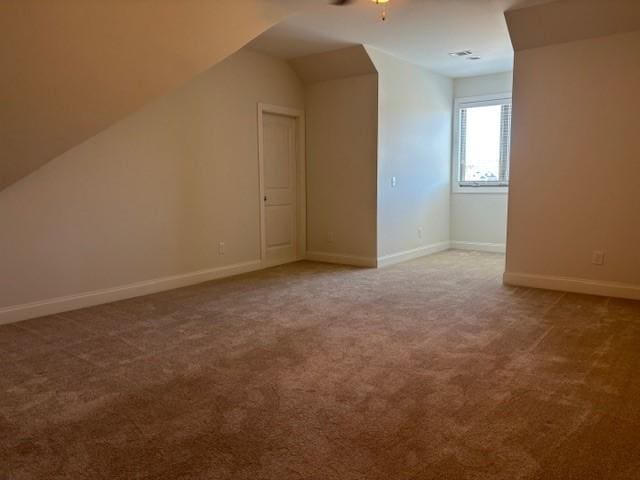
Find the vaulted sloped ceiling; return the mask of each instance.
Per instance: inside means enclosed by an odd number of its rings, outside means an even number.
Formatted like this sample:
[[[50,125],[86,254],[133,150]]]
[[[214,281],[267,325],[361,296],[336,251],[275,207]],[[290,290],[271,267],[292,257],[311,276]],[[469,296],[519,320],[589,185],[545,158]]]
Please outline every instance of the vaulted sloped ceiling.
[[[517,51],[597,37],[640,30],[640,0],[557,0],[550,2],[527,7],[508,10],[505,15],[513,47]]]
[[[290,61],[292,67],[300,78],[307,84],[326,81],[329,80],[377,73],[375,66],[366,48],[360,44],[352,47],[348,47],[327,52],[319,53],[297,58]]]
[[[89,138],[139,108],[217,63],[284,18],[318,0],[4,0],[0,4],[0,182],[1,190],[67,150]]]

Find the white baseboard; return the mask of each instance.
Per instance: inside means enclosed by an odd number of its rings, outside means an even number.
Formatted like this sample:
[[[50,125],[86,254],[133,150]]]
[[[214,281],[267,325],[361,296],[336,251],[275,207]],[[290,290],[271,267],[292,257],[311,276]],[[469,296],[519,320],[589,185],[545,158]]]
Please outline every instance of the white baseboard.
[[[503,276],[503,282],[508,285],[561,291],[593,295],[640,300],[640,285],[592,280],[570,277],[561,277],[519,273],[511,273],[505,272]]]
[[[506,253],[506,244],[490,243],[473,242],[455,241],[451,241],[451,248],[453,249],[462,250],[477,251],[497,253]]]
[[[306,254],[306,259],[308,260],[326,263],[339,264],[362,267],[377,267],[376,257],[366,257],[320,252],[314,252],[308,251]]]
[[[387,255],[378,258],[378,267],[383,267],[407,261],[417,258],[448,250],[450,249],[450,242],[442,242],[420,247],[413,249]]]
[[[149,280],[111,288],[103,289],[23,304],[0,308],[0,324],[5,324],[92,306],[183,287],[225,277],[258,270],[265,267],[260,260],[255,260],[231,265]]]

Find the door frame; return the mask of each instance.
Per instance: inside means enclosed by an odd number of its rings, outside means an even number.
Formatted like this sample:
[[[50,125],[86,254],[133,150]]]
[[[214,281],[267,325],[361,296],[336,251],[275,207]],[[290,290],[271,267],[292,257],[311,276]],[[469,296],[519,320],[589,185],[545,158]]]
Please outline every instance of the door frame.
[[[265,113],[286,116],[296,120],[296,238],[296,260],[303,260],[306,256],[306,160],[305,115],[303,110],[286,107],[259,102],[257,108],[258,134],[259,197],[260,225],[260,259],[264,266],[272,266],[283,262],[274,261],[267,265],[266,252],[266,224],[264,199],[265,191],[264,183],[263,118]]]

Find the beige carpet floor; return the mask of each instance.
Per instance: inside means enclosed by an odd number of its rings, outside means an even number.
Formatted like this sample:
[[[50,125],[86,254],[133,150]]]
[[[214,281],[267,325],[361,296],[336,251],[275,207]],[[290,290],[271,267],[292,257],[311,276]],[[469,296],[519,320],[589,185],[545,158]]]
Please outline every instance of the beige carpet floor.
[[[503,256],[453,251],[378,270],[360,269],[305,262],[150,296],[0,327],[0,479],[244,479],[248,480],[481,479],[640,479],[640,302],[501,286]]]

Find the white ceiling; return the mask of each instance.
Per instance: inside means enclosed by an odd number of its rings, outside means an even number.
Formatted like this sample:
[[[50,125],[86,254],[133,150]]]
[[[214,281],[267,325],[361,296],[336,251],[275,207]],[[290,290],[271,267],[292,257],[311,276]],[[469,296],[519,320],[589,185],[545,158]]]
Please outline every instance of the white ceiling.
[[[357,0],[349,6],[335,7],[327,0],[296,15],[275,26],[253,41],[249,47],[281,58],[288,59],[332,50],[356,44],[369,45],[442,74],[452,77],[463,77],[508,71],[512,69],[513,52],[503,14],[509,8],[545,3],[550,0],[390,0],[387,4],[387,20],[383,23],[380,18],[381,8],[368,0]],[[482,59],[474,61],[463,58],[453,58],[447,53],[462,50],[471,50]]]

